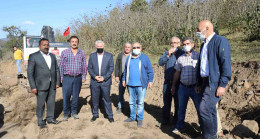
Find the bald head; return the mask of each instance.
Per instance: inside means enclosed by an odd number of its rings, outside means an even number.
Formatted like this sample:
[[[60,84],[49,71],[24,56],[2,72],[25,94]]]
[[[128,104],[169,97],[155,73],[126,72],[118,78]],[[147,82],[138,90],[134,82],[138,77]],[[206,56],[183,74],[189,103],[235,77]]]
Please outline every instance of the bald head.
[[[202,20],[198,25],[197,31],[199,32],[203,32],[201,33],[206,36],[206,38],[212,34],[214,33],[214,28],[212,23],[210,22],[212,21],[206,20]]]

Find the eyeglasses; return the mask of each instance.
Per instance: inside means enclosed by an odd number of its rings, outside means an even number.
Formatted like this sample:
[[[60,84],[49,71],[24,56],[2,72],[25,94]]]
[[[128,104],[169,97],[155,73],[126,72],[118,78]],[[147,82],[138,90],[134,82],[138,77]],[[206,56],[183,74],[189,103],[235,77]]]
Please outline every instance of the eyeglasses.
[[[181,42],[172,42],[169,44],[179,44]]]
[[[133,49],[140,49],[142,47],[138,46],[137,47],[133,47]]]

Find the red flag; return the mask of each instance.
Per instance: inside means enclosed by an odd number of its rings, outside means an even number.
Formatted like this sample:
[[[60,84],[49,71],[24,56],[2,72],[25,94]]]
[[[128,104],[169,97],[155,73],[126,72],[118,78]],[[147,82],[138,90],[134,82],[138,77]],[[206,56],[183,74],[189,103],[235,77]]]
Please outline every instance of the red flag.
[[[68,36],[66,35],[70,34],[70,28],[69,27],[65,30],[64,35],[64,36]]]

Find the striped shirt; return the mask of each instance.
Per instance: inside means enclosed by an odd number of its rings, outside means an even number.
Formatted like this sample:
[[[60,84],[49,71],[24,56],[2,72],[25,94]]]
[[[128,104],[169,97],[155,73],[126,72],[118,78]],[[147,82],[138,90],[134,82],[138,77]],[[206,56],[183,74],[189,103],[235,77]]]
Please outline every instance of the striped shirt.
[[[79,48],[75,56],[73,54],[71,50],[71,48],[70,48],[63,51],[62,52],[60,60],[60,64],[59,64],[61,80],[63,80],[63,76],[65,75],[76,76],[82,74],[82,80],[85,80],[86,78],[87,67],[86,62],[86,56],[84,52],[81,50]]]
[[[199,53],[195,51],[192,51],[189,57],[186,53],[179,57],[175,65],[175,69],[181,72],[180,82],[184,84],[185,85],[192,85],[196,84],[197,79],[196,74],[198,66]]]

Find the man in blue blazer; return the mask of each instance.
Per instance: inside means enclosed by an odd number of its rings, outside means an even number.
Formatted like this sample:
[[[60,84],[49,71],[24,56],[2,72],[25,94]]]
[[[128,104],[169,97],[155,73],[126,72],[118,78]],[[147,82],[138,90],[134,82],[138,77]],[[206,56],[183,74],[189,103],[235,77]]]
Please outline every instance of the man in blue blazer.
[[[112,84],[111,76],[114,69],[113,55],[112,54],[105,51],[104,50],[104,42],[99,40],[95,42],[95,45],[97,49],[97,51],[90,54],[89,58],[88,67],[88,71],[91,77],[90,89],[91,89],[92,110],[93,116],[91,120],[93,123],[99,116],[98,110],[99,106],[99,101],[101,96],[103,97],[105,108],[106,114],[107,112],[109,122],[114,122],[112,109],[110,95],[111,84]]]
[[[202,133],[204,138],[209,139],[217,139],[217,115],[216,104],[225,93],[225,88],[231,78],[231,62],[230,49],[230,45],[227,39],[222,36],[218,35],[214,32],[213,24],[209,20],[204,20],[199,23],[197,35],[203,42],[201,46],[199,62],[198,75],[198,80],[196,90],[198,93],[202,93],[202,100],[200,104],[200,113],[203,125]]]

